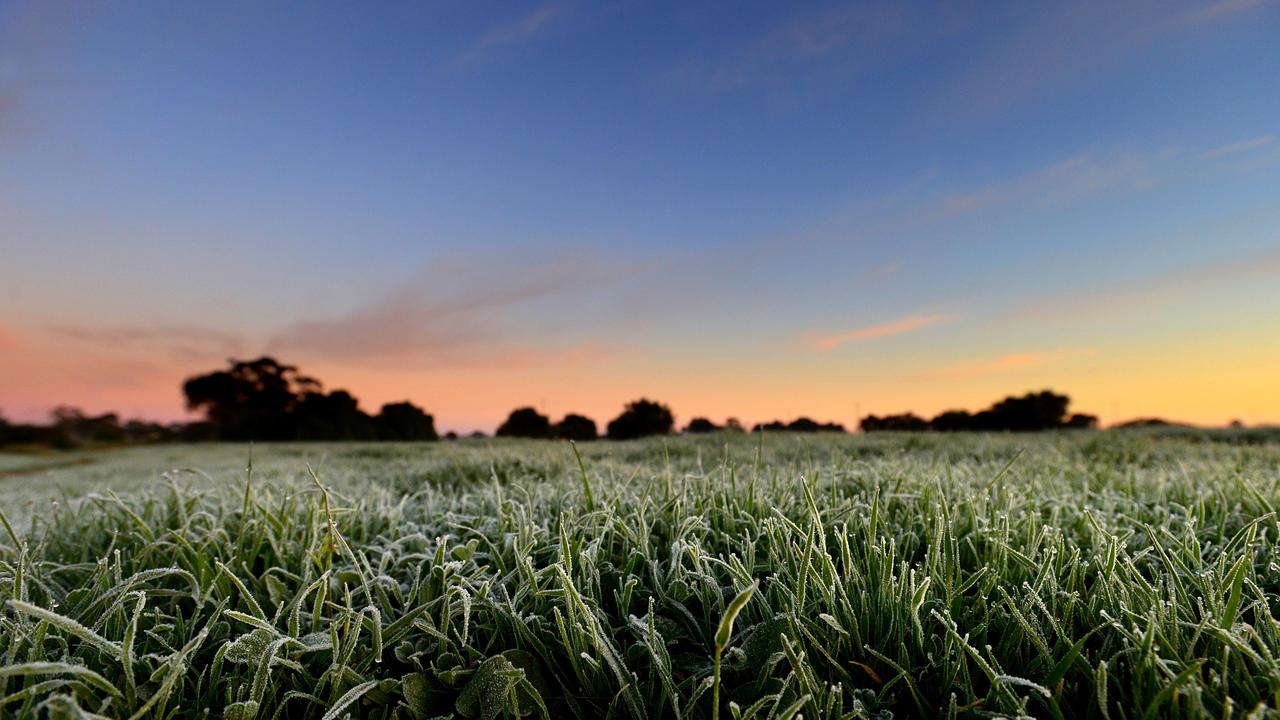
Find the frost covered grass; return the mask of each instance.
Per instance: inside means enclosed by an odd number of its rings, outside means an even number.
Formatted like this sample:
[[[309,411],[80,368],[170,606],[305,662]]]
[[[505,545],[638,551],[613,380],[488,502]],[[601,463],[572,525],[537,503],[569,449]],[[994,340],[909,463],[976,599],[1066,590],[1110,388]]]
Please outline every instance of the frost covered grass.
[[[0,477],[0,717],[421,718],[444,717],[794,718],[961,717],[1280,717],[1280,609],[1280,445],[1220,443],[1130,432],[1036,436],[721,436],[584,445],[580,461],[566,444],[513,442],[258,447],[234,446],[161,447],[100,454],[80,463]]]

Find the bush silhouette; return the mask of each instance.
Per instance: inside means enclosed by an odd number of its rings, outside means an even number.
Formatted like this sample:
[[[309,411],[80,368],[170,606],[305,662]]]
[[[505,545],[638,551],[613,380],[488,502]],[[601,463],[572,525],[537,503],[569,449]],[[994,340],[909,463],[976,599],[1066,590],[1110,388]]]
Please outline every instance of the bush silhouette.
[[[1072,429],[1095,429],[1100,425],[1097,416],[1077,413],[1072,415],[1065,423],[1064,427]]]
[[[787,425],[787,430],[794,432],[804,432],[808,433],[821,432],[837,432],[841,433],[845,432],[845,428],[840,424],[832,422],[820,423],[807,417],[802,417],[793,421]]]
[[[921,431],[929,429],[929,422],[911,413],[904,414],[892,415],[881,417],[870,415],[861,420],[860,427],[864,432],[887,431]]]
[[[835,432],[842,433],[847,431],[843,425],[834,422],[820,423],[810,418],[802,416],[789,423],[785,423],[779,420],[754,425],[753,432],[767,431],[772,432],[784,431],[805,433],[828,432]]]
[[[598,431],[595,421],[582,415],[571,413],[566,415],[555,427],[555,433],[556,437],[567,440],[582,441],[594,440],[598,438]]]
[[[1122,429],[1145,428],[1188,428],[1195,427],[1187,423],[1156,417],[1149,417],[1147,418],[1137,418],[1122,422],[1116,423],[1111,427]]]
[[[669,408],[665,405],[645,399],[641,399],[630,403],[626,406],[624,412],[608,424],[607,433],[610,439],[623,440],[670,433],[674,424],[674,418]]]
[[[701,417],[692,419],[683,431],[688,434],[702,434],[715,432],[722,429],[707,418]]]
[[[61,447],[70,447],[87,443],[120,443],[126,439],[125,431],[120,422],[118,415],[114,413],[108,413],[98,416],[89,416],[78,408],[64,405],[56,407],[51,413],[52,423],[50,430],[55,445]]]
[[[549,418],[539,413],[533,407],[524,407],[512,411],[505,422],[497,430],[495,435],[499,437],[548,438],[553,437],[551,424]]]
[[[973,415],[966,410],[948,410],[933,418],[930,422],[931,429],[944,432],[973,430],[974,421]]]
[[[374,421],[379,439],[388,440],[418,440],[429,441],[438,439],[433,416],[407,401],[384,405]]]

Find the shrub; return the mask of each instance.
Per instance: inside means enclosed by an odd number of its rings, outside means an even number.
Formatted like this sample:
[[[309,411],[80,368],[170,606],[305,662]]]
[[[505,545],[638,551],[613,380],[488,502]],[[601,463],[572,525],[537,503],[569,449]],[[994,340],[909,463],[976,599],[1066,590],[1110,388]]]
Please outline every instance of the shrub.
[[[568,440],[583,441],[594,440],[598,438],[598,431],[595,421],[582,415],[570,413],[566,415],[555,427],[555,437]]]
[[[622,440],[670,433],[674,424],[674,418],[670,410],[666,405],[645,399],[641,399],[628,404],[623,413],[608,424],[607,432],[610,439]]]
[[[495,434],[500,437],[548,438],[553,437],[551,424],[548,417],[539,413],[533,407],[524,407],[512,411],[505,422],[498,428]]]

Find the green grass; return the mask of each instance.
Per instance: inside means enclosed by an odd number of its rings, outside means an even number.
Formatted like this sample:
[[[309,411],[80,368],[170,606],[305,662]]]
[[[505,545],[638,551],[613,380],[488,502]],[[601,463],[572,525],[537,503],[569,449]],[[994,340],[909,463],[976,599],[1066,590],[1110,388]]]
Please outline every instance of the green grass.
[[[751,718],[1058,717],[1280,717],[1280,610],[1280,445],[1134,433],[1087,433],[1055,436],[794,436],[686,438],[583,446],[581,460],[558,443],[474,442],[407,445],[258,446],[249,474],[247,445],[172,446],[91,453],[31,473],[30,462],[0,458],[0,502],[10,527],[0,531],[0,717],[147,718],[714,717]]]

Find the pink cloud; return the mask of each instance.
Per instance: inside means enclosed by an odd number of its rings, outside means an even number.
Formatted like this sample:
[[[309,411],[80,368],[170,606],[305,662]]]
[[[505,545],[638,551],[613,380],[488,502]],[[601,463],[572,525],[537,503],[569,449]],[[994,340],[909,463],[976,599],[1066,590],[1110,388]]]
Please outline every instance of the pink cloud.
[[[1066,349],[1038,352],[1014,353],[992,358],[954,364],[941,369],[931,375],[935,377],[966,378],[999,374],[1056,363],[1071,359],[1094,356],[1097,352],[1093,347],[1092,348]]]
[[[922,329],[945,322],[950,318],[944,315],[935,314],[933,315],[912,315],[895,321],[836,334],[812,336],[807,337],[807,343],[811,349],[818,351],[829,351],[852,342],[859,342],[902,334]]]

